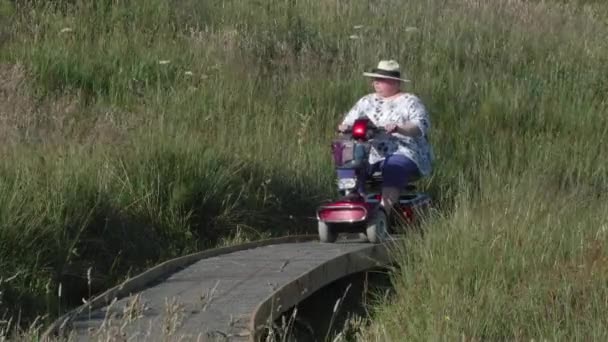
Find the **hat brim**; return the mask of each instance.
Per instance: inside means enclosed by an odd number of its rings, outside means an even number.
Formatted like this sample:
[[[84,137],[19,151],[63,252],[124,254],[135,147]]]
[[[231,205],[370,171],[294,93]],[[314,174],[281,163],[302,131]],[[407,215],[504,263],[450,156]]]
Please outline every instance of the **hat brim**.
[[[412,82],[411,81],[407,79],[403,79],[399,78],[376,73],[364,72],[363,75],[367,77],[375,78],[379,78],[397,80],[406,83]]]

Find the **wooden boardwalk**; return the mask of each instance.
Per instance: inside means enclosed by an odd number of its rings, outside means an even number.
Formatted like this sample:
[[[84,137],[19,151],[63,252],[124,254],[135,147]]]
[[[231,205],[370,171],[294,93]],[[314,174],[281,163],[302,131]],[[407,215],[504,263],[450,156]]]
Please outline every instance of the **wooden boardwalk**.
[[[131,289],[128,294],[111,293],[106,295],[103,303],[91,308],[84,306],[59,320],[54,327],[56,333],[60,324],[72,335],[70,340],[85,341],[117,340],[134,341],[250,341],[258,339],[261,328],[321,288],[343,277],[385,264],[389,261],[386,246],[349,240],[333,244],[324,244],[317,241],[306,241],[269,244],[231,251],[195,261],[177,269],[167,268],[166,272],[138,288]]]

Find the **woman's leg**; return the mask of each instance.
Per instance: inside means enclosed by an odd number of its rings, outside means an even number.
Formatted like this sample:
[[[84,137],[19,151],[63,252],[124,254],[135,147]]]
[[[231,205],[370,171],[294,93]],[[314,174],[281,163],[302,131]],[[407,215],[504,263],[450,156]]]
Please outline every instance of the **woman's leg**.
[[[404,188],[408,181],[419,174],[419,171],[415,163],[405,156],[399,155],[392,155],[386,158],[382,166],[383,185],[382,188],[382,200],[381,204],[385,210],[388,217],[390,215],[396,203],[398,203],[401,190]]]
[[[393,187],[382,187],[382,197],[381,204],[385,211],[385,212],[389,218],[394,208],[395,203],[397,203],[399,199],[400,189]]]

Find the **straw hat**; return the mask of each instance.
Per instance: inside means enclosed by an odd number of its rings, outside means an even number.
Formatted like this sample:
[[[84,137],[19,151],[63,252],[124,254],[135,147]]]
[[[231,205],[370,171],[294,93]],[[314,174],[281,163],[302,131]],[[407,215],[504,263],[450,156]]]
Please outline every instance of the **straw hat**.
[[[377,78],[381,78],[397,80],[404,82],[410,82],[410,80],[401,78],[400,66],[396,61],[392,60],[383,60],[379,62],[377,67],[370,72],[364,72],[363,75],[367,77]]]

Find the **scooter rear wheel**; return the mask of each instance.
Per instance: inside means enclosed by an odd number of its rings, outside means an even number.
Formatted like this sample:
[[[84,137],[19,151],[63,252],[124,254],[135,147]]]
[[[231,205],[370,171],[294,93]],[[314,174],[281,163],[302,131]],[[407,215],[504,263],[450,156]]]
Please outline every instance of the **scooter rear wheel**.
[[[338,236],[338,235],[333,229],[332,225],[330,225],[324,222],[320,221],[318,223],[318,228],[319,238],[321,242],[326,243],[332,243],[336,241]]]

